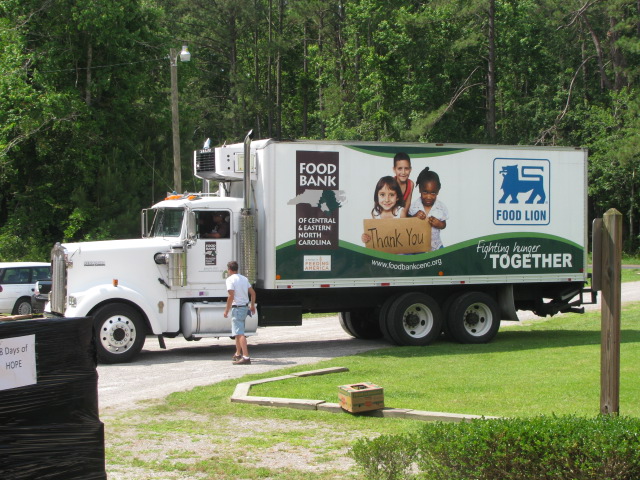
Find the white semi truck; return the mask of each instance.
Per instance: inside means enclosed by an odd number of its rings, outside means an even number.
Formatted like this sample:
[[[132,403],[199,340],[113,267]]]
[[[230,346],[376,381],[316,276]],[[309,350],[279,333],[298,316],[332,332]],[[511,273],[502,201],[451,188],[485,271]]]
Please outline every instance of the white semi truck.
[[[540,316],[581,310],[587,289],[587,154],[584,149],[568,148],[365,142],[252,140],[249,134],[244,142],[194,152],[195,176],[220,183],[217,193],[172,195],[143,212],[141,239],[56,244],[52,251],[53,283],[47,310],[53,315],[93,318],[99,359],[103,362],[127,362],[137,355],[148,335],[155,335],[164,347],[164,337],[184,336],[187,340],[231,336],[230,321],[222,316],[227,295],[225,284],[227,261],[237,260],[257,291],[258,315],[248,319],[247,335],[255,334],[259,326],[301,325],[303,312],[338,312],[343,329],[356,338],[384,337],[396,345],[427,345],[443,332],[461,343],[488,343],[499,330],[500,320],[517,320],[517,310],[529,310]],[[400,151],[410,156],[412,182],[427,167],[439,176],[439,190],[423,193],[437,199],[447,212],[446,227],[435,232],[429,222],[418,218],[378,218],[374,210],[379,180],[394,176],[394,155]],[[214,216],[223,218],[231,234],[212,236]],[[411,201],[421,202],[421,186],[415,185]],[[430,239],[435,236],[440,238],[435,248]]]

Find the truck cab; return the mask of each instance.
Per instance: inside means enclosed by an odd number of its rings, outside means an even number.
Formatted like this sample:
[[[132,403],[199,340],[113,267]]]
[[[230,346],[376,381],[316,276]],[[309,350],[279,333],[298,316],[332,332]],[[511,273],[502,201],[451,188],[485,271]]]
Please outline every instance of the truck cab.
[[[191,287],[206,286],[207,291],[218,291],[222,286],[222,296],[226,295],[224,284],[226,276],[226,263],[234,259],[238,248],[236,241],[242,200],[233,198],[212,196],[204,194],[184,195],[173,195],[142,212],[143,238],[156,238],[175,239],[175,244],[180,244],[187,256],[186,269],[181,269],[179,273],[186,277],[180,281],[182,287]]]
[[[142,348],[147,335],[157,335],[162,346],[164,337],[184,336],[188,340],[231,335],[231,322],[223,316],[227,295],[226,284],[227,262],[236,258],[238,251],[237,239],[242,207],[242,199],[204,194],[172,195],[142,213],[142,239],[56,244],[52,253],[54,286],[47,312],[71,317],[93,317],[99,358],[104,364],[130,361]],[[247,336],[256,333],[257,320],[247,320]]]

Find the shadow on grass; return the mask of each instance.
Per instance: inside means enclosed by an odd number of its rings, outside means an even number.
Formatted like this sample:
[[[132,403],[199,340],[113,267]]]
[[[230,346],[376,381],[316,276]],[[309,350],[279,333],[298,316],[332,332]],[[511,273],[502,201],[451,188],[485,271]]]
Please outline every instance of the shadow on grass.
[[[518,351],[595,345],[599,346],[601,342],[600,331],[568,330],[534,330],[532,331],[501,331],[492,342],[487,344],[460,344],[441,339],[426,347],[398,347],[375,350],[358,354],[358,356],[373,357],[377,356],[398,357],[427,357],[451,355],[460,355],[484,353],[497,353]],[[621,331],[621,344],[630,343],[640,343],[640,330],[626,329]]]

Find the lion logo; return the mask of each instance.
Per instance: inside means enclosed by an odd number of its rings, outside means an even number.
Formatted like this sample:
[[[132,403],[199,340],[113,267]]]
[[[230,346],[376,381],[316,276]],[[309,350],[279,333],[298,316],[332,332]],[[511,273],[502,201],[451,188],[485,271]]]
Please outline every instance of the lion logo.
[[[515,204],[519,204],[518,195],[521,193],[531,192],[530,197],[524,202],[527,204],[533,204],[537,196],[538,199],[537,204],[543,204],[546,200],[546,195],[543,182],[543,176],[537,173],[529,173],[533,170],[538,171],[544,171],[543,167],[535,166],[523,166],[520,177],[517,165],[504,166],[500,171],[503,179],[501,187],[503,194],[498,203],[502,204],[506,203],[508,198],[512,199],[508,203]]]

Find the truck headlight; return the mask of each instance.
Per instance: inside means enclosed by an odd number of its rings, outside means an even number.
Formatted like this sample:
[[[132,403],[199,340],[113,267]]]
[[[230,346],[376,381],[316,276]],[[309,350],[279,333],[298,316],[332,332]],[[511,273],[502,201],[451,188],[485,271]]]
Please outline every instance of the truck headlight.
[[[77,300],[75,296],[69,296],[68,299],[68,306],[74,308],[77,306]]]
[[[168,264],[168,255],[165,253],[156,253],[154,256],[154,262],[159,265],[164,264]]]

